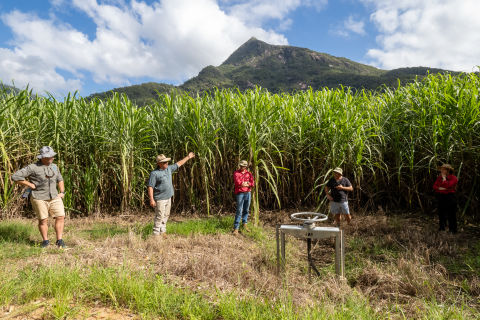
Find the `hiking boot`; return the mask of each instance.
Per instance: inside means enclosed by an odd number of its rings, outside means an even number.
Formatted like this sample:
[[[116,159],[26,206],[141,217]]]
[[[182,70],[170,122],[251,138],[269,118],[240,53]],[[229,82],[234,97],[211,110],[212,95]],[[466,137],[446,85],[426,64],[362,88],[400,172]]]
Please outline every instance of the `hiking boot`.
[[[245,231],[250,232],[250,230],[245,222],[242,226]]]
[[[234,229],[232,233],[234,235],[238,235],[239,234],[239,230],[238,229]]]
[[[58,248],[66,249],[64,248],[66,248],[66,244],[64,243],[63,239],[60,239],[56,241],[56,244]]]
[[[50,242],[48,241],[50,240],[43,240],[41,244],[41,248],[45,248],[48,247]]]

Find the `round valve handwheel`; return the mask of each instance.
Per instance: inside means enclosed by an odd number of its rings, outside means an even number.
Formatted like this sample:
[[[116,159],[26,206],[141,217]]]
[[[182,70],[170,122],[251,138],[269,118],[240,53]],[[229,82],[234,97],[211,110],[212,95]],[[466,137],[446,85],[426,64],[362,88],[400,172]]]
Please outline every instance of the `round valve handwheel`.
[[[297,213],[291,214],[291,219],[294,220],[301,221],[305,223],[313,223],[317,222],[326,221],[328,218],[325,214],[313,212],[301,212]]]

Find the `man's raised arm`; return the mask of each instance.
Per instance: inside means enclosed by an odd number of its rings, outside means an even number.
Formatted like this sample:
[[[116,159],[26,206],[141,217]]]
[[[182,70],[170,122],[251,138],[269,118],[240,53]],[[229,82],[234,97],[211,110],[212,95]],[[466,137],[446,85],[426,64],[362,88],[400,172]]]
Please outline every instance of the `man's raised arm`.
[[[190,152],[186,157],[181,160],[175,163],[179,166],[177,167],[180,167],[185,164],[188,160],[194,158],[195,156],[196,155],[192,152]]]

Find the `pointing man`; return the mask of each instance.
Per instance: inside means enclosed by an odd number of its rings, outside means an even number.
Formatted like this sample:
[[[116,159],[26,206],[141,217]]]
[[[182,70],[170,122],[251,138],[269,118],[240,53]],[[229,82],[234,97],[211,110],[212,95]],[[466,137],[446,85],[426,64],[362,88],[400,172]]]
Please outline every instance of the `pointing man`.
[[[195,157],[195,153],[191,152],[185,158],[172,165],[168,164],[171,159],[162,154],[156,156],[157,168],[151,172],[148,184],[148,195],[150,204],[155,210],[155,214],[153,232],[154,235],[161,235],[165,236],[166,230],[166,224],[170,215],[171,203],[171,199],[174,194],[174,190],[172,182],[172,173],[175,171],[189,160]]]

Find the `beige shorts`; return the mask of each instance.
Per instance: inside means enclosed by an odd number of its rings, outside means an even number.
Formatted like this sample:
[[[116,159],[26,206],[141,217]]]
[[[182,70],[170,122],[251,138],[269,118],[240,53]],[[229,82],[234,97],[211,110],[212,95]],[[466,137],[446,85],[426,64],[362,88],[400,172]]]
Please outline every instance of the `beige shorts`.
[[[32,206],[39,220],[43,220],[48,218],[49,216],[58,217],[64,217],[65,213],[64,206],[62,198],[58,197],[54,199],[50,200],[39,200],[32,197],[31,200]]]

